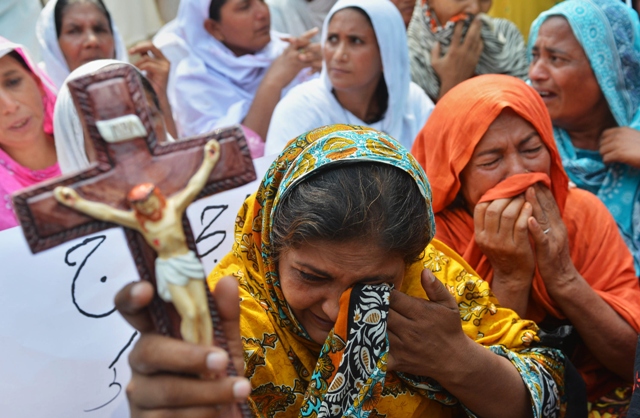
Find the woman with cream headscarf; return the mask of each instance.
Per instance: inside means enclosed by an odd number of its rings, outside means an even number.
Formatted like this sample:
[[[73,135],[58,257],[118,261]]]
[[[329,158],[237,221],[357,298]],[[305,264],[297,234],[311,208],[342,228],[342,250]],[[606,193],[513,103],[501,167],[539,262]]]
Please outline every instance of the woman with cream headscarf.
[[[271,26],[273,30],[293,36],[299,36],[310,29],[317,28],[321,28],[326,16],[337,0],[267,0],[271,14]],[[312,40],[319,41],[319,34]]]
[[[409,150],[416,135],[424,124],[433,108],[433,103],[419,87],[410,80],[409,63],[405,28],[400,12],[390,0],[340,0],[332,9],[324,23],[322,40],[324,61],[321,77],[294,88],[276,107],[267,137],[266,154],[276,153],[282,150],[286,144],[286,139],[294,137],[298,133],[328,124],[353,124],[369,126],[393,136]]]
[[[80,119],[67,84],[71,80],[100,71],[113,64],[121,64],[131,65],[115,60],[95,60],[81,66],[71,73],[60,90],[53,115],[55,130],[55,141],[61,172],[65,174],[87,168],[94,159],[94,151],[89,138],[85,137],[82,123]],[[154,125],[154,129],[159,142],[170,142],[175,141],[166,130],[164,119],[156,94],[152,86],[142,73],[138,72],[141,80]]]
[[[261,144],[266,134],[273,109],[287,89],[305,79],[307,72],[303,70],[313,64],[313,48],[309,44],[309,38],[313,36],[314,32],[284,41],[281,34],[270,31],[270,16],[268,7],[263,1],[253,0],[242,2],[238,0],[182,0],[176,19],[165,26],[154,39],[154,43],[162,50],[172,63],[172,68],[168,91],[180,135],[189,136],[208,132],[216,128],[241,123],[250,136],[258,136]],[[240,2],[246,6],[246,10],[240,7]]]
[[[49,76],[57,87],[61,87],[66,77],[79,66],[90,60],[101,59],[116,59],[120,61],[128,61],[127,49],[103,2],[99,0],[86,0],[82,1],[64,0],[49,0],[41,12],[36,28],[36,32],[42,58],[41,67]],[[73,20],[83,16],[74,17],[73,13],[77,8],[90,14],[97,22],[89,22],[85,20]],[[84,29],[78,33],[79,28]]]

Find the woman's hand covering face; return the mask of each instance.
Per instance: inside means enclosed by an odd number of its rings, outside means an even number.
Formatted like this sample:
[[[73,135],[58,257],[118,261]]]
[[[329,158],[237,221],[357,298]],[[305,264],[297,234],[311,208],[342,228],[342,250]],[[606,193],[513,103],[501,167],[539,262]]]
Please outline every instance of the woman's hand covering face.
[[[466,80],[475,75],[475,69],[478,63],[484,47],[481,36],[482,20],[476,15],[471,23],[464,39],[462,39],[462,34],[465,23],[460,21],[456,24],[450,46],[447,52],[443,56],[441,53],[441,44],[436,42],[431,52],[431,64],[441,83],[439,97],[441,97],[448,91],[456,85]]]
[[[464,355],[468,343],[475,344],[471,339],[467,338],[462,329],[458,307],[454,298],[440,281],[436,279],[430,270],[426,269],[422,271],[421,282],[429,300],[412,297],[395,290],[391,294],[388,328],[388,335],[390,346],[388,365],[388,370],[408,373],[421,376],[436,378],[455,371],[448,366],[456,367],[455,354]]]
[[[529,231],[534,242],[537,268],[547,288],[551,292],[564,284],[563,280],[568,277],[574,277],[578,274],[571,258],[567,230],[556,202],[550,190],[546,187],[537,184],[527,190],[525,194],[527,202],[531,204],[533,211],[533,216],[529,218],[528,223]]]
[[[115,300],[117,309],[130,324],[141,333],[129,357],[132,375],[127,391],[132,418],[152,415],[179,416],[240,417],[236,402],[243,401],[250,394],[251,386],[248,380],[242,377],[230,377],[225,374],[230,354],[215,346],[206,347],[159,335],[155,332],[147,308],[153,297],[153,288],[149,283],[141,282],[128,285],[117,294]],[[239,332],[239,310],[237,281],[230,277],[220,279],[213,296],[218,305],[222,321],[219,325],[227,336],[231,358],[239,375],[243,375],[244,361]]]
[[[474,222],[476,242],[481,250],[488,258],[494,270],[494,281],[498,282],[497,285],[504,285],[515,290],[528,292],[535,270],[535,260],[529,237],[528,220],[532,215],[532,205],[526,201],[522,195],[514,198],[498,199],[491,202],[480,203],[475,206],[474,215]]]

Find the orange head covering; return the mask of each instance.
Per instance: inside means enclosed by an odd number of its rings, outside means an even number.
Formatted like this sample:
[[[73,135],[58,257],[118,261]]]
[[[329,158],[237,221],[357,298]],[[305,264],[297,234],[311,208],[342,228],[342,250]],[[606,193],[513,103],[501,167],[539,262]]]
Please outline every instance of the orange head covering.
[[[461,187],[460,174],[470,160],[475,148],[493,122],[505,108],[509,108],[533,125],[551,155],[551,190],[562,212],[566,198],[568,187],[568,178],[563,169],[561,159],[555,144],[550,117],[542,100],[535,90],[519,79],[504,75],[483,75],[469,79],[450,90],[437,104],[426,124],[418,135],[412,149],[412,153],[425,170],[432,186],[434,213],[441,212],[454,201]]]
[[[476,147],[490,126],[505,108],[511,109],[531,124],[537,131],[550,154],[550,176],[543,173],[529,173],[512,176],[487,191],[480,201],[489,201],[502,197],[510,197],[522,193],[532,183],[541,182],[549,187],[559,206],[567,231],[572,261],[580,274],[598,294],[638,332],[640,328],[640,290],[633,266],[633,259],[619,233],[615,222],[604,205],[594,195],[579,189],[568,189],[568,182],[554,139],[550,118],[543,102],[538,94],[521,80],[506,75],[482,75],[463,82],[448,92],[437,104],[428,121],[416,139],[412,152],[427,174],[432,187],[432,204],[436,219],[436,238],[453,248],[489,283],[493,277],[493,267],[475,242],[473,217],[464,209],[450,206],[461,189],[460,174],[469,162]],[[619,380],[583,348],[573,359],[586,382],[590,397],[604,393],[619,384]],[[561,319],[566,318],[561,309],[549,295],[537,269],[532,282],[531,297],[525,317],[539,322],[549,316]]]

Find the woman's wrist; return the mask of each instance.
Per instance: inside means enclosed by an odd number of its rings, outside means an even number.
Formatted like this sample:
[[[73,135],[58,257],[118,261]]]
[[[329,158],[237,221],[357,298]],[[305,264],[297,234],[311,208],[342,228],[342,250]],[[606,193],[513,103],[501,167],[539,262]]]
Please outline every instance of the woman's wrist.
[[[499,286],[504,291],[511,293],[518,294],[525,292],[529,292],[533,278],[534,271],[525,272],[521,271],[503,272],[495,268],[491,288],[494,289]]]
[[[477,343],[461,332],[461,338],[457,341],[451,343],[448,349],[443,352],[443,359],[436,365],[431,365],[429,369],[416,374],[433,378],[444,387],[448,390],[453,390],[467,384],[470,377],[474,375],[474,363],[478,360],[474,354],[478,349],[485,350],[482,346]]]
[[[584,280],[572,264],[567,269],[560,269],[554,272],[547,273],[542,276],[547,290],[552,298],[560,300],[567,298],[571,298],[575,293],[577,288],[584,284]]]

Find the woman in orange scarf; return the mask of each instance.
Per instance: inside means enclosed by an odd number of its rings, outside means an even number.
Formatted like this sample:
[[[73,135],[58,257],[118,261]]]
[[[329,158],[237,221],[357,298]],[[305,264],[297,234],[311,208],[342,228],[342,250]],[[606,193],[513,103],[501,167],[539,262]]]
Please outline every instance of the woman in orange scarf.
[[[459,253],[491,286],[502,305],[510,307],[524,317],[551,328],[571,324],[578,335],[575,348],[564,346],[586,382],[589,400],[594,401],[617,388],[630,386],[633,368],[634,346],[640,327],[640,288],[634,271],[632,258],[617,230],[615,222],[603,204],[592,194],[569,186],[554,140],[550,118],[539,95],[522,81],[508,76],[486,75],[467,80],[450,91],[437,105],[429,120],[417,138],[412,151],[427,173],[433,188],[433,209],[436,214],[436,237]]]

